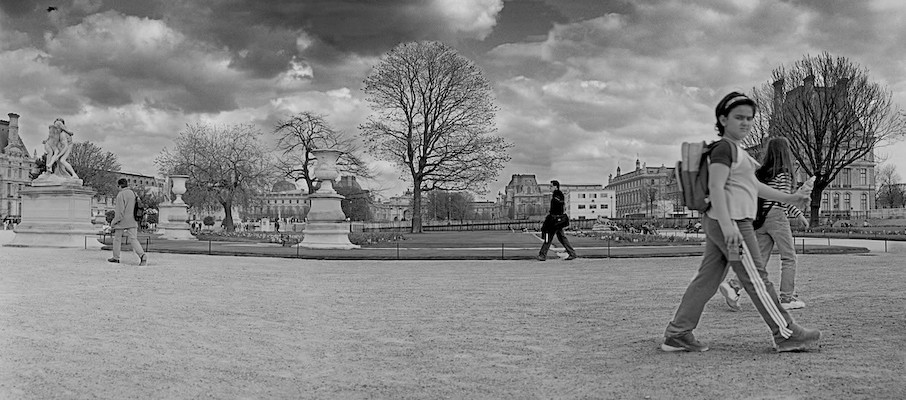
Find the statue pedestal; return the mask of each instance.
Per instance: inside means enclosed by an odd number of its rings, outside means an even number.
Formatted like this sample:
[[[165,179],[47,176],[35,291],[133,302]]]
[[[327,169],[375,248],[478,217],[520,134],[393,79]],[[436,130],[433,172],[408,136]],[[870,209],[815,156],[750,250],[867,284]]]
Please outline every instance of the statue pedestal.
[[[303,241],[296,245],[301,248],[320,249],[353,249],[361,247],[351,243],[348,238],[349,228],[349,223],[345,221],[345,215],[339,205],[344,196],[334,193],[316,193],[309,196],[311,208],[308,214],[308,222],[305,227]]]
[[[33,247],[90,248],[98,249],[102,246],[96,239],[99,230],[91,223],[91,198],[95,194],[94,190],[76,184],[74,180],[60,184],[52,184],[36,180],[37,184],[21,190],[22,200],[22,221],[15,230],[15,238],[6,246]]]
[[[159,205],[158,226],[157,224],[158,232],[163,239],[176,240],[194,240],[197,238],[190,233],[189,225],[185,222],[188,220],[187,205],[183,204],[166,203]]]

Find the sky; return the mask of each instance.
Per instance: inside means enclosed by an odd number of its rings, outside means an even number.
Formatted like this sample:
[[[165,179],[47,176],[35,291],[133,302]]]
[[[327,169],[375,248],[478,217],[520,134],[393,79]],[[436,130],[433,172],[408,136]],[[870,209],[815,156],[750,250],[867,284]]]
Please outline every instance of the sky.
[[[892,91],[895,105],[906,109],[906,2],[895,0],[848,1],[844,0],[649,0],[627,1],[593,0],[300,0],[0,0],[0,116],[20,114],[20,136],[30,150],[38,149],[54,119],[61,116],[78,141],[90,141],[117,155],[125,172],[159,175],[153,159],[189,124],[251,124],[261,129],[265,143],[275,143],[274,124],[303,110],[322,114],[331,126],[355,137],[371,112],[365,99],[362,83],[382,56],[401,42],[428,40],[444,41],[479,66],[492,85],[498,108],[495,133],[511,142],[510,161],[481,198],[493,200],[514,174],[535,174],[540,183],[558,178],[562,183],[606,185],[609,174],[633,169],[636,159],[649,166],[673,165],[679,156],[680,142],[713,139],[713,107],[725,93],[735,90],[746,92],[769,81],[773,69],[822,52],[845,57],[867,70],[871,79]],[[391,162],[367,157],[376,172],[375,178],[360,183],[385,197],[401,194],[409,185]],[[906,178],[906,144],[902,141],[876,150]]]

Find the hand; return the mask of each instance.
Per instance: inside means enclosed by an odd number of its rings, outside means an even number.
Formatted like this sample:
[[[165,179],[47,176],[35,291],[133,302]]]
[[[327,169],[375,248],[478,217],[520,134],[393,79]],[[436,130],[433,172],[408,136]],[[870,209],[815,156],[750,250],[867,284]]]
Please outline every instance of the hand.
[[[804,228],[808,228],[809,226],[810,225],[808,220],[804,215],[800,214],[796,219],[800,225],[804,227]]]
[[[789,203],[801,210],[806,210],[810,200],[810,194],[798,191],[790,195]]]
[[[744,239],[736,224],[734,222],[729,229],[724,229],[722,226],[722,230],[727,247],[731,251],[740,247]]]

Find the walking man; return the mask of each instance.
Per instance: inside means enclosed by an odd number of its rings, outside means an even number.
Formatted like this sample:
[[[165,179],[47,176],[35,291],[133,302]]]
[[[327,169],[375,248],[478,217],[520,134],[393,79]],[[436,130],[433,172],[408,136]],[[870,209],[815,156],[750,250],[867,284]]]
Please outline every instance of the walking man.
[[[137,238],[137,232],[138,224],[134,217],[134,211],[136,204],[136,194],[129,188],[127,179],[121,178],[116,182],[120,188],[114,202],[114,210],[115,214],[110,226],[113,231],[113,257],[107,260],[108,262],[115,263],[120,263],[120,250],[123,239],[125,237],[135,253],[139,256],[140,261],[139,265],[143,266],[147,265],[147,256]]]
[[[577,258],[577,254],[562,230],[569,224],[569,216],[564,212],[565,202],[565,196],[560,190],[560,184],[556,179],[550,182],[553,190],[549,212],[542,226],[541,231],[543,243],[538,256],[538,261],[546,261],[547,252],[553,241],[555,233],[557,238],[566,250],[568,254],[567,260],[573,260]]]

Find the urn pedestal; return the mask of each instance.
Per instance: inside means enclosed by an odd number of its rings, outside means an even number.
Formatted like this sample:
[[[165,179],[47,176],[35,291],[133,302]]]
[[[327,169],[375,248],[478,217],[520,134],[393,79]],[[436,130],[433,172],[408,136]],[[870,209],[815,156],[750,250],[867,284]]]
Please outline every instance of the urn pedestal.
[[[313,150],[312,152],[318,161],[318,165],[314,172],[316,177],[323,181],[319,192],[308,195],[311,206],[307,216],[308,221],[305,227],[303,241],[296,245],[301,248],[322,249],[353,249],[361,247],[351,243],[348,238],[349,226],[341,207],[341,200],[345,198],[334,191],[332,181],[339,176],[336,166],[336,162],[342,152],[334,150]]]
[[[19,192],[22,196],[22,221],[15,230],[15,237],[5,246],[32,247],[86,248],[99,249],[102,245],[96,240],[99,229],[92,224],[91,207],[91,199],[96,192],[92,189],[81,186],[80,182],[75,181],[60,183],[35,180],[32,187],[24,188]]]
[[[189,176],[183,175],[171,175],[169,178],[172,184],[172,192],[176,195],[176,199],[172,202],[163,203],[159,205],[159,213],[158,232],[163,239],[178,240],[194,240],[197,238],[191,234],[189,225],[187,223],[188,217],[187,206],[181,197],[186,191],[185,183]]]

